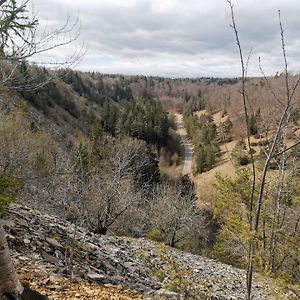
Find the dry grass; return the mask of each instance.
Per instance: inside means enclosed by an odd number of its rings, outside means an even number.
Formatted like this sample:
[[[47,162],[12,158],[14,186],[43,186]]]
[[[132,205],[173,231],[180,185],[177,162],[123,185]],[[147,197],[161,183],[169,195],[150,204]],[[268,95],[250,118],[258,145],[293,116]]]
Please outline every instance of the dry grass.
[[[216,174],[220,174],[224,176],[234,177],[236,172],[236,167],[231,159],[231,154],[235,146],[239,140],[238,139],[224,144],[220,146],[221,154],[217,161],[216,166],[212,169],[206,172],[192,176],[192,179],[195,184],[199,200],[199,206],[210,206],[214,200],[216,196],[216,188],[214,187],[215,179]],[[256,151],[254,155],[258,155],[260,152],[260,146],[251,147]],[[250,137],[250,142],[258,142],[263,140],[261,139],[256,139],[254,136]]]
[[[214,186],[216,173],[220,173],[224,176],[234,176],[235,172],[235,168],[233,164],[230,159],[230,154],[235,146],[238,140],[234,140],[234,141],[221,145],[221,154],[217,162],[216,166],[212,169],[204,173],[195,175],[191,175],[191,179],[195,184],[196,189],[199,200],[199,206],[204,207],[210,207],[212,202],[216,196],[216,190]],[[223,122],[229,117],[227,116],[222,117],[222,112],[220,111],[213,115],[214,123],[219,124]],[[206,113],[206,110],[196,111],[195,113],[198,117]],[[195,167],[195,161],[193,161],[193,167]]]
[[[195,184],[199,201],[199,206],[202,207],[210,207],[214,200],[216,196],[216,189],[214,186],[216,173],[220,173],[223,177],[224,176],[234,177],[236,172],[237,167],[233,165],[235,164],[230,160],[230,155],[236,144],[239,140],[234,140],[230,142],[221,145],[221,155],[218,160],[214,168],[206,172],[199,174],[191,176],[191,178]],[[268,181],[271,182],[276,178],[277,172],[272,170],[268,171]],[[251,146],[256,151],[254,155],[258,156],[262,148],[258,145],[259,146]],[[263,139],[257,139],[253,136],[250,137],[250,142],[257,142],[265,140]],[[295,141],[291,140],[287,140],[287,146],[291,146]],[[258,167],[257,169],[258,173],[260,172]]]
[[[199,117],[207,113],[207,110],[201,110],[193,113],[198,117]]]
[[[170,166],[169,166],[162,162],[160,162],[159,165],[159,169],[162,176],[164,176],[164,175],[172,179],[176,179],[180,177],[182,175],[183,163],[181,163],[178,165],[177,166],[174,164]]]
[[[137,299],[141,300],[143,297],[132,291],[125,289],[120,286],[106,286],[102,285],[90,284],[85,282],[79,283],[65,282],[66,286],[62,290],[54,291],[50,289],[45,288],[41,288],[40,291],[44,294],[48,294],[50,300],[57,300],[61,299],[70,300],[76,299],[81,300],[91,299],[92,300],[100,300],[98,299],[107,300],[122,300]]]
[[[199,206],[204,207],[211,206],[211,204],[214,200],[216,196],[216,190],[214,186],[216,173],[219,173],[224,176],[235,176],[235,168],[229,157],[228,153],[231,153],[232,150],[237,142],[238,141],[232,141],[221,146],[221,155],[217,162],[216,167],[206,172],[200,174],[194,175],[191,177],[196,187],[197,193],[199,200]]]
[[[62,299],[67,300],[88,300],[86,299],[97,300],[101,299],[106,300],[123,300],[136,299],[141,300],[145,298],[137,292],[124,287],[120,285],[100,284],[96,284],[90,283],[84,280],[80,281],[73,281],[67,278],[57,275],[58,280],[50,283],[48,277],[43,276],[41,277],[36,275],[36,270],[26,267],[17,270],[18,275],[22,282],[27,283],[30,287],[30,288],[48,296],[50,300],[58,300]]]
[[[213,115],[213,119],[214,123],[218,125],[219,124],[225,122],[229,117],[228,115],[224,116],[222,116],[222,111],[220,111],[218,112]]]

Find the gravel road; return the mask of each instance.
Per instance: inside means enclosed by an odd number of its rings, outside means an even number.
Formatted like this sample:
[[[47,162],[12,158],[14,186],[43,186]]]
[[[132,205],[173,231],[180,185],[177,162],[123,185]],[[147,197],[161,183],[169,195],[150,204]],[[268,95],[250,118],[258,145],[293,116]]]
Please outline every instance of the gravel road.
[[[189,141],[186,130],[184,126],[183,120],[183,116],[180,114],[175,114],[176,120],[177,131],[179,134],[182,140],[184,147],[184,151],[185,153],[183,170],[182,171],[182,175],[184,175],[188,174],[192,172],[193,149],[193,147],[191,143]]]

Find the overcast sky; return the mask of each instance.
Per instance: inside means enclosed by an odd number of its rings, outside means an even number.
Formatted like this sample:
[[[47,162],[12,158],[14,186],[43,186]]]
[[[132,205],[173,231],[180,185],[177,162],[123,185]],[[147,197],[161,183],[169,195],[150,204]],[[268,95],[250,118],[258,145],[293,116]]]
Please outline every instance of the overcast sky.
[[[80,38],[71,46],[59,50],[56,54],[63,55],[78,47],[84,41],[88,46],[88,51],[78,68],[85,71],[98,71],[102,73],[112,73],[154,75],[169,77],[199,77],[203,76],[226,77],[240,76],[240,70],[239,59],[233,32],[229,26],[231,22],[229,6],[225,0],[72,0],[33,0],[34,6],[42,26],[46,23],[55,26],[63,23],[68,16],[75,18],[79,14],[82,28]],[[235,13],[241,41],[245,54],[253,48],[248,75],[254,76],[261,75],[258,66],[258,56],[262,58],[262,64],[266,73],[272,75],[282,71],[282,63],[279,28],[278,23],[278,9],[281,9],[290,67],[291,71],[296,72],[300,70],[300,0],[235,0]]]

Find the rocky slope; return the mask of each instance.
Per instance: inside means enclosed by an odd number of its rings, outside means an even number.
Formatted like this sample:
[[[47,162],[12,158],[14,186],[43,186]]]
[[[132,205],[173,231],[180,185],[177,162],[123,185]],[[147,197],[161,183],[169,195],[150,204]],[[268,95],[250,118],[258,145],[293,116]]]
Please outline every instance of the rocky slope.
[[[143,239],[135,239],[122,237],[100,236],[86,231],[58,218],[42,214],[29,208],[13,205],[8,208],[6,213],[2,220],[13,255],[16,267],[20,276],[35,288],[49,295],[50,299],[223,299],[244,299],[245,291],[245,272],[227,265],[199,256],[164,247],[154,242]],[[280,290],[273,285],[271,281],[263,278],[255,278],[254,287],[254,299],[276,299],[287,299],[288,295],[283,295]]]

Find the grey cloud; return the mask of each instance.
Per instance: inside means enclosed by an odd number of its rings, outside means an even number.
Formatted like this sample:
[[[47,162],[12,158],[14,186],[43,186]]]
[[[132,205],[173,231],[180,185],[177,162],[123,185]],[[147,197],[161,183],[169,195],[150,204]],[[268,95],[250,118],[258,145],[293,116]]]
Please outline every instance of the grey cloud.
[[[229,8],[225,0],[126,0],[87,0],[83,2],[78,0],[34,0],[39,16],[43,22],[63,23],[67,15],[76,16],[79,10],[82,27],[82,33],[77,45],[84,39],[89,45],[89,51],[79,68],[86,70],[96,70],[103,72],[142,74],[183,77],[194,76],[239,76],[240,72],[234,34],[229,26],[231,22]],[[253,47],[251,75],[260,75],[257,63],[257,57],[262,56],[265,67],[269,74],[275,74],[281,66],[280,39],[277,12],[281,8],[292,68],[299,68],[300,55],[298,51],[300,43],[300,3],[296,0],[271,0],[267,1],[255,0],[235,1],[236,18],[242,43],[246,53]]]

